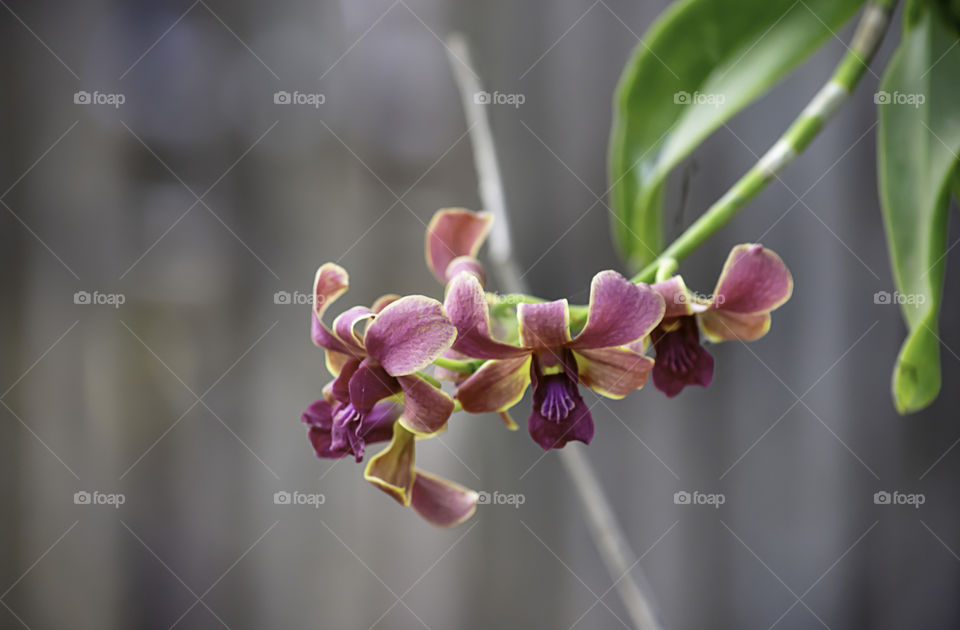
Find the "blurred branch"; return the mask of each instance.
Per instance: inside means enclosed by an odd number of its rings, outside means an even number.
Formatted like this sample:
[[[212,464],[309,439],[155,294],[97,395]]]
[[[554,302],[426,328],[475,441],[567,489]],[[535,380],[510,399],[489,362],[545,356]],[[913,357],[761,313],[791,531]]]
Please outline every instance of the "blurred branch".
[[[470,132],[482,203],[495,217],[489,240],[489,257],[504,291],[512,293],[529,293],[513,257],[505,197],[486,109],[476,96],[484,91],[474,70],[466,41],[460,34],[452,34],[447,41],[448,57],[459,87]],[[648,586],[633,552],[606,496],[595,471],[581,449],[574,444],[558,450],[558,455],[573,483],[578,498],[583,506],[593,540],[636,629],[641,630],[659,630],[660,626],[654,614]]]

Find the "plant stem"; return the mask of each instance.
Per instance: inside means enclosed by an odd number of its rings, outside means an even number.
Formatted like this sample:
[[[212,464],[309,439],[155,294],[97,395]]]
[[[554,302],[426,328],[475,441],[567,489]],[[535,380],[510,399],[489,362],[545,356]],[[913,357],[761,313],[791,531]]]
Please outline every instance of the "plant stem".
[[[593,540],[636,630],[659,630],[660,626],[655,615],[644,577],[609,501],[590,462],[576,445],[569,445],[558,451],[558,455],[572,482],[585,513]],[[455,34],[448,38],[447,46],[451,64],[459,87],[470,129],[483,206],[494,214],[496,220],[490,235],[490,257],[495,267],[495,273],[502,284],[510,293],[523,294],[528,292],[513,258],[508,230],[497,230],[498,223],[504,227],[507,223],[507,210],[492,137],[484,106],[475,102],[474,95],[482,90],[476,74],[473,70],[467,45],[463,37]]]
[[[471,374],[481,367],[485,361],[483,360],[460,360],[443,357],[439,357],[433,361],[433,365],[456,372],[466,374]]]
[[[794,161],[833,117],[842,103],[847,100],[866,71],[889,25],[892,12],[897,0],[873,0],[865,8],[848,50],[837,66],[831,78],[817,93],[783,135],[742,178],[692,224],[654,261],[632,278],[634,282],[651,282],[656,279],[658,269],[665,260],[680,261],[696,249],[710,236],[718,230]]]

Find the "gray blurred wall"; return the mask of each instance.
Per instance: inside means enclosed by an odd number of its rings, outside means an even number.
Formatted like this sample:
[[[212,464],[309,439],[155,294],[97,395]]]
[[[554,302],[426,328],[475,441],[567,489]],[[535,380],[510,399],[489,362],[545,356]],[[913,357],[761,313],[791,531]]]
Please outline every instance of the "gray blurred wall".
[[[452,30],[466,31],[487,89],[525,95],[523,106],[491,108],[520,266],[539,295],[584,301],[594,272],[619,266],[609,239],[605,160],[614,84],[639,35],[668,3],[646,2],[228,2],[49,3],[6,0],[0,8],[0,53],[3,59],[0,239],[0,357],[0,628],[52,628],[620,628],[627,617],[589,539],[582,513],[555,455],[542,453],[524,432],[507,433],[495,417],[457,416],[446,434],[420,447],[418,465],[480,490],[523,494],[522,507],[482,506],[472,521],[454,531],[436,531],[362,481],[360,465],[315,459],[298,418],[327,380],[321,353],[308,342],[308,306],[275,303],[276,292],[308,292],[317,265],[335,260],[350,270],[353,286],[343,304],[367,303],[384,292],[442,294],[422,263],[423,226],[440,206],[479,206],[466,124],[441,39]],[[793,299],[775,315],[771,333],[758,343],[718,345],[715,383],[668,401],[651,386],[621,402],[593,398],[597,436],[587,451],[614,501],[667,628],[960,628],[959,425],[958,265],[950,261],[942,323],[944,392],[931,408],[910,418],[897,418],[888,396],[890,373],[904,330],[895,307],[873,303],[874,292],[892,289],[878,207],[874,169],[876,76],[868,75],[834,123],[787,172],[681,268],[690,286],[708,293],[731,245],[760,239],[788,262],[797,283]],[[698,148],[669,191],[672,235],[715,199],[773,142],[842,56],[849,27],[797,72]],[[721,508],[674,505],[680,490],[725,494]],[[320,508],[273,504],[277,490],[324,494]],[[874,505],[879,490],[924,494],[923,507]],[[280,91],[324,94],[320,107],[274,104]],[[77,491],[124,495],[119,507],[74,504]],[[122,106],[74,104],[78,90],[125,96]],[[123,295],[122,306],[73,303],[77,291]],[[894,27],[873,68],[882,68],[900,34]]]

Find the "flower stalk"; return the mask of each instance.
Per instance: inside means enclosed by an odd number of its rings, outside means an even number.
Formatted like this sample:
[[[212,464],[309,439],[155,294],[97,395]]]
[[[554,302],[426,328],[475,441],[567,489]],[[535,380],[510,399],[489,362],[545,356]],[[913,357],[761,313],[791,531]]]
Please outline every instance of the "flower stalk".
[[[821,88],[782,136],[760,159],[754,166],[692,224],[654,261],[633,277],[634,282],[652,282],[671,273],[660,274],[659,269],[669,261],[674,265],[694,251],[708,238],[723,226],[797,158],[835,115],[841,105],[848,99],[868,68],[889,26],[892,13],[897,0],[872,0],[865,8],[850,45],[828,82]]]

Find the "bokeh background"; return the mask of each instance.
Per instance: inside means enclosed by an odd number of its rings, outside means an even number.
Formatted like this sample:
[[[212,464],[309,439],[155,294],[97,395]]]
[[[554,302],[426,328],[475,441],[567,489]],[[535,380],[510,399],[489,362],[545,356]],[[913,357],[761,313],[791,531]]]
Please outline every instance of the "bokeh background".
[[[467,34],[486,89],[525,97],[522,106],[490,105],[520,267],[538,295],[584,301],[594,272],[620,265],[611,247],[605,161],[614,85],[631,49],[667,1],[441,2],[435,0],[303,1],[31,2],[1,1],[0,276],[0,628],[64,628],[621,628],[627,618],[593,547],[580,508],[558,459],[488,416],[456,416],[444,436],[420,446],[419,465],[476,489],[523,496],[523,506],[482,505],[469,524],[438,532],[361,480],[361,466],[315,459],[298,417],[327,379],[320,352],[308,340],[309,307],[301,303],[319,263],[336,260],[350,271],[353,284],[345,302],[364,304],[384,292],[442,294],[422,262],[423,227],[437,207],[480,205],[464,115],[442,41],[454,29]],[[681,268],[690,286],[708,293],[730,246],[760,239],[788,261],[797,289],[762,341],[718,346],[715,383],[669,401],[651,387],[616,403],[588,396],[599,430],[587,453],[607,486],[667,628],[960,628],[959,358],[960,268],[951,260],[942,318],[944,389],[934,406],[907,419],[896,416],[888,394],[890,373],[904,330],[895,306],[874,303],[875,292],[893,290],[875,190],[875,76],[868,75],[832,125],[789,170]],[[669,231],[674,235],[754,163],[828,76],[852,30],[848,25],[802,68],[705,142],[671,184]],[[722,507],[675,505],[674,492],[723,493]],[[277,490],[323,494],[320,507],[275,505]],[[877,491],[923,494],[922,507],[875,505]],[[324,95],[320,106],[273,103],[277,90]],[[123,495],[121,506],[75,504],[80,491]],[[80,90],[124,97],[121,106],[74,103]],[[877,74],[900,36],[894,26],[874,65]],[[74,303],[82,291],[112,298],[120,305]]]

